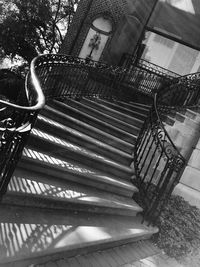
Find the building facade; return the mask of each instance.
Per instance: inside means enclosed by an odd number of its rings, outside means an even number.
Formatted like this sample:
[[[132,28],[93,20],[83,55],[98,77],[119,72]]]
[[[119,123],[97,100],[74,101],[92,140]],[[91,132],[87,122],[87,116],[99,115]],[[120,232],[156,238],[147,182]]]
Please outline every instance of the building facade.
[[[103,1],[95,0],[80,0],[78,7],[69,30],[64,40],[60,53],[69,54],[85,58],[88,56],[94,60],[100,60],[105,61],[111,64],[118,64],[123,53],[131,53],[133,52],[154,4],[155,4],[156,0],[151,0],[147,1],[143,0],[101,0]]]
[[[146,43],[148,49],[142,57],[153,63],[182,75],[194,72],[199,70],[200,60],[200,44],[199,35],[200,19],[199,2],[192,0],[181,0],[177,1],[157,0],[104,0],[100,1],[96,0],[81,0],[69,30],[64,40],[60,53],[70,54],[84,58],[88,57],[94,60],[106,61],[110,64],[118,64],[124,52],[125,53],[134,54],[136,46],[141,42],[146,30],[149,34]]]

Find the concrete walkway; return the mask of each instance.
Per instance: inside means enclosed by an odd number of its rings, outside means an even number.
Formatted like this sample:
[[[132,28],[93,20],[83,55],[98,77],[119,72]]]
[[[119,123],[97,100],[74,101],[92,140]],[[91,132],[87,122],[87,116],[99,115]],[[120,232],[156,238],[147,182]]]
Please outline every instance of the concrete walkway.
[[[63,259],[49,261],[38,265],[31,265],[28,267],[90,267],[184,267],[174,259],[172,259],[165,255],[162,251],[158,249],[149,241],[140,241],[135,243],[116,247],[102,251],[92,253],[84,255],[79,255],[75,257],[69,258],[61,258]]]

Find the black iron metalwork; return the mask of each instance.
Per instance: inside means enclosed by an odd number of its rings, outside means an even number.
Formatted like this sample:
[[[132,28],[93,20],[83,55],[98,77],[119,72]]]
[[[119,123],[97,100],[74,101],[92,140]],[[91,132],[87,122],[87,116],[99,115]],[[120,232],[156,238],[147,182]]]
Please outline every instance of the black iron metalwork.
[[[146,120],[141,130],[136,143],[135,150],[135,156],[134,161],[137,180],[133,181],[138,185],[140,192],[140,196],[144,205],[144,218],[153,223],[154,223],[162,210],[163,206],[176,185],[179,181],[181,172],[186,162],[184,158],[173,143],[164,126],[160,118],[163,110],[157,106],[157,97],[155,94],[154,103],[150,111],[150,115]]]
[[[126,86],[127,87],[131,87],[136,89],[145,94],[153,97],[153,96],[156,92],[161,91],[165,88],[167,88],[176,81],[176,80],[181,76],[177,74],[161,67],[142,59],[136,60],[136,57],[133,56],[125,53],[122,58],[120,64],[120,66],[124,68],[126,71],[124,82]]]
[[[143,199],[144,209],[144,217],[154,223],[162,210],[163,206],[176,185],[179,181],[182,171],[186,163],[185,158],[180,153],[174,144],[166,130],[161,119],[163,115],[165,115],[171,112],[191,107],[197,107],[200,102],[200,73],[195,73],[176,79],[169,87],[165,88],[154,95],[154,102],[150,111],[150,115],[146,120],[141,130],[136,143],[135,150],[135,154],[134,161],[137,180],[135,181],[140,190],[141,198]]]
[[[106,64],[88,59],[75,58],[71,56],[61,55],[44,55],[40,56],[34,60],[35,72],[40,81],[44,93],[47,100],[52,98],[59,99],[65,98],[67,97],[80,98],[84,96],[87,97],[99,97],[103,98],[114,99],[123,98],[123,94],[128,93],[120,91],[120,83],[122,79],[123,73],[124,70],[122,68],[110,66]]]
[[[181,77],[180,75],[176,73],[162,67],[148,61],[144,59],[139,59],[137,63],[137,66],[150,71],[156,74],[161,77],[165,77],[171,80],[173,80],[174,78],[178,78]],[[122,66],[126,68],[131,68],[131,66],[136,66],[136,57],[130,54],[126,53],[124,53],[122,57],[120,62],[120,66]]]
[[[6,193],[7,187],[13,172],[20,157],[23,149],[35,120],[38,111],[43,107],[45,102],[44,97],[37,79],[34,75],[28,74],[26,81],[26,93],[25,95],[24,90],[20,90],[15,100],[11,102],[9,98],[4,95],[1,95],[0,100],[0,199]]]
[[[165,106],[170,106],[171,109],[179,110],[182,109],[195,107],[199,104],[200,94],[200,73],[195,73],[187,75],[186,75],[179,78],[172,84],[164,89],[163,91],[158,93],[158,101],[160,105]]]

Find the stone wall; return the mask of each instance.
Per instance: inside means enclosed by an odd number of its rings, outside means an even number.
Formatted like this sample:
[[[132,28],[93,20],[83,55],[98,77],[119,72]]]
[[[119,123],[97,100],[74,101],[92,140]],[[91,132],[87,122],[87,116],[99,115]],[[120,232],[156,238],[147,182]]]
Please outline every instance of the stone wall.
[[[187,111],[184,117],[183,116],[183,121],[177,120],[174,125],[169,132],[174,142],[179,149],[181,153],[188,161],[187,165],[181,177],[180,182],[176,187],[173,194],[177,194],[181,196],[191,204],[196,206],[200,209],[200,115],[191,111]]]

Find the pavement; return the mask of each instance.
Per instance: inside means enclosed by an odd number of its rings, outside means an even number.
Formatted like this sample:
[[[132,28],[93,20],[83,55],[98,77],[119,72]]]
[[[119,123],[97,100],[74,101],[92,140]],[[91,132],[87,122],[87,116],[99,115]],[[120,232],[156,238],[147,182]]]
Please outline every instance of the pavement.
[[[102,251],[94,252],[84,255],[78,255],[74,257],[70,258],[64,258],[56,260],[49,261],[41,264],[35,265],[31,265],[28,267],[185,267],[185,265],[179,264],[176,260],[169,257],[162,251],[157,248],[149,241],[140,241],[134,243],[116,247]]]

